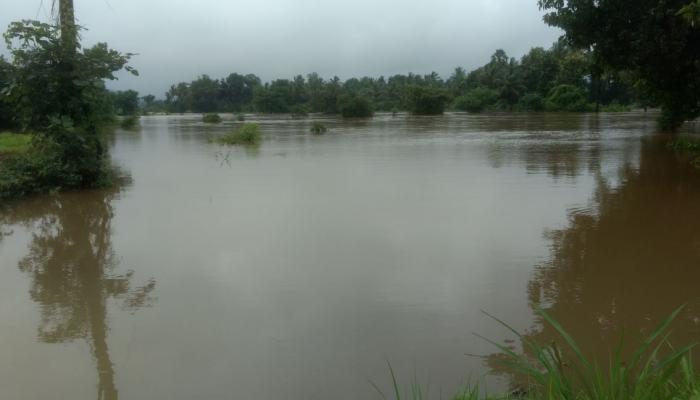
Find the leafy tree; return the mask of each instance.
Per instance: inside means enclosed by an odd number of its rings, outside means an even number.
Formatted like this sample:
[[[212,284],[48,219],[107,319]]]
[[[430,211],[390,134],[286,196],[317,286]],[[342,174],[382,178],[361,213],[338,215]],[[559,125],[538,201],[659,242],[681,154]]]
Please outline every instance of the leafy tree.
[[[500,94],[495,90],[484,87],[478,87],[467,92],[466,94],[455,99],[454,107],[458,110],[472,112],[482,112],[487,108],[493,106],[497,103]]]
[[[119,115],[135,115],[138,111],[139,103],[139,99],[138,92],[131,90],[121,91],[111,92],[112,101],[115,111]]]
[[[527,93],[520,98],[517,106],[519,110],[524,111],[543,111],[545,108],[545,103],[543,97],[538,93]]]
[[[631,71],[644,81],[651,96],[662,106],[662,121],[665,127],[673,131],[677,130],[684,121],[700,115],[700,32],[697,1],[679,0],[668,0],[661,2],[654,0],[613,0],[601,1],[579,0],[539,0],[540,7],[548,11],[544,19],[548,24],[562,28],[566,32],[565,39],[574,47],[595,52],[597,58],[607,66],[618,71]]]
[[[373,115],[373,111],[371,103],[367,98],[355,95],[341,97],[339,106],[341,114],[345,118],[359,118],[370,117]]]
[[[32,155],[33,159],[19,162],[5,168],[5,174],[15,175],[19,179],[11,182],[27,184],[21,188],[4,185],[5,193],[16,191],[44,190],[50,187],[89,187],[103,182],[108,172],[106,164],[107,150],[103,144],[100,128],[108,117],[105,112],[108,95],[104,85],[104,79],[116,79],[114,73],[122,69],[138,74],[127,64],[132,54],[123,54],[111,49],[104,43],[99,43],[90,48],[82,49],[80,44],[71,40],[62,41],[58,26],[34,21],[12,22],[4,36],[11,55],[10,84],[5,92],[6,100],[12,105],[20,123],[36,132],[37,149]]]
[[[406,99],[409,111],[414,114],[423,115],[435,115],[442,114],[444,111],[449,98],[447,90],[439,88],[415,85],[411,85],[406,88]]]
[[[587,111],[589,108],[585,93],[582,89],[572,85],[560,85],[553,88],[546,100],[546,108],[550,111],[565,111],[572,112]]]

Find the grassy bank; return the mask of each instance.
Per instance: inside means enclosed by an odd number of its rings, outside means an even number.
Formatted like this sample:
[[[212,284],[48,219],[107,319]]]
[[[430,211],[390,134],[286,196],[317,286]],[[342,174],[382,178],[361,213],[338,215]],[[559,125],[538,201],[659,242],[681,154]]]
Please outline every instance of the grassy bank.
[[[22,153],[26,152],[29,148],[31,141],[31,136],[28,134],[21,134],[6,132],[2,132],[0,135],[0,153],[5,155]]]
[[[630,355],[622,355],[623,341],[618,342],[616,349],[604,366],[587,357],[573,338],[561,325],[542,310],[537,311],[545,323],[549,324],[558,334],[557,340],[545,345],[531,341],[500,320],[492,317],[519,338],[526,355],[520,354],[507,347],[485,338],[501,352],[499,358],[507,370],[521,382],[511,393],[499,396],[490,395],[475,385],[469,386],[450,398],[457,400],[498,400],[502,399],[537,400],[700,400],[700,375],[694,370],[691,353],[696,343],[675,347],[669,341],[671,324],[682,311],[682,306],[659,324],[635,349]],[[434,397],[429,392],[414,381],[408,388],[402,388],[393,369],[389,366],[392,389],[391,395],[387,396],[375,385],[378,392],[382,398],[421,400]]]

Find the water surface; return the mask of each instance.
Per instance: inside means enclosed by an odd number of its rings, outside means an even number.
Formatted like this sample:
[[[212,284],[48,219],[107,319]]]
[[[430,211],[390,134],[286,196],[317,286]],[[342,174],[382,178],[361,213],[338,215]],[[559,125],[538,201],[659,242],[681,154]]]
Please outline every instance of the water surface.
[[[700,337],[700,314],[697,303],[700,274],[700,175],[686,162],[669,153],[655,135],[653,114],[588,114],[449,115],[425,118],[383,115],[354,123],[323,117],[331,131],[322,137],[309,134],[310,120],[248,116],[260,123],[265,137],[259,148],[226,148],[208,141],[237,125],[229,115],[221,126],[205,126],[198,115],[142,117],[140,132],[117,131],[112,141],[113,160],[130,174],[131,182],[109,190],[71,193],[30,199],[13,204],[0,215],[0,386],[3,398],[14,399],[239,399],[341,399],[378,398],[370,382],[389,390],[388,359],[406,383],[415,375],[435,392],[450,393],[467,380],[485,380],[494,390],[508,387],[507,376],[499,375],[492,361],[464,354],[490,355],[496,350],[471,332],[501,341],[509,339],[507,332],[480,312],[486,309],[534,338],[550,341],[554,334],[536,318],[532,308],[539,303],[569,328],[591,354],[603,355],[621,333],[638,338],[679,304],[692,301],[675,326],[678,342]]]

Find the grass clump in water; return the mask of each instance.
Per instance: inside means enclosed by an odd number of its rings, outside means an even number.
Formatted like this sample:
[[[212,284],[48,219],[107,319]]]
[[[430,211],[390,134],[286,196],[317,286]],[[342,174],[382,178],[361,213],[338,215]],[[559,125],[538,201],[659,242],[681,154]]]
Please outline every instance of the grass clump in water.
[[[29,148],[31,143],[31,136],[28,134],[21,134],[5,132],[0,134],[0,154],[13,154],[22,153],[26,152]]]
[[[204,114],[202,119],[204,123],[209,123],[214,124],[221,123],[222,119],[219,114],[213,113],[207,113],[209,114]]]
[[[236,121],[241,122],[245,121],[245,115],[241,113],[236,116]]]
[[[619,343],[608,364],[602,367],[583,353],[579,345],[563,327],[542,309],[537,309],[537,313],[558,334],[558,339],[547,345],[536,343],[493,316],[488,315],[518,336],[527,355],[518,354],[511,348],[481,337],[501,350],[502,356],[501,361],[510,373],[523,377],[528,384],[509,394],[500,396],[487,395],[476,385],[471,385],[451,398],[455,400],[508,399],[531,400],[700,400],[700,376],[694,369],[690,354],[696,343],[674,348],[669,342],[670,325],[685,307],[680,307],[664,320],[626,357],[622,356],[623,341]],[[389,366],[393,395],[397,399],[427,399],[430,394],[414,381],[403,394],[393,369]],[[383,398],[388,399],[375,384],[374,386]]]
[[[258,145],[261,140],[261,135],[260,128],[258,124],[247,123],[242,125],[236,130],[216,139],[216,142],[225,145]]]
[[[128,130],[132,130],[136,129],[139,122],[140,117],[137,115],[130,115],[122,118],[120,122],[120,127],[123,129]]]
[[[689,157],[691,163],[700,169],[700,139],[691,138],[686,136],[682,136],[672,140],[668,143],[668,147],[674,151],[678,154],[685,157]]]
[[[311,126],[310,130],[313,134],[318,135],[320,135],[326,133],[328,129],[323,123],[316,121],[314,121]]]

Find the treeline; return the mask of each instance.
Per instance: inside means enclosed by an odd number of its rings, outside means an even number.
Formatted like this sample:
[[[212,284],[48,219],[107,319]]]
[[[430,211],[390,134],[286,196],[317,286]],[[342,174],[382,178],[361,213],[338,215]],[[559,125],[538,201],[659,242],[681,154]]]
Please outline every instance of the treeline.
[[[362,116],[370,115],[374,111],[408,111],[419,114],[438,114],[447,109],[474,112],[491,111],[584,111],[625,109],[633,105],[648,106],[636,88],[634,77],[629,74],[610,72],[598,67],[591,52],[575,50],[559,40],[550,49],[534,48],[519,60],[510,57],[502,50],[497,50],[486,65],[469,72],[459,66],[446,80],[434,72],[426,75],[411,74],[374,78],[370,77],[354,78],[342,81],[337,77],[325,80],[316,73],[263,83],[257,75],[233,73],[220,80],[204,75],[188,83],[182,82],[172,86],[165,95],[164,102],[147,95],[141,101],[141,107],[148,112],[161,111],[174,113],[193,112],[250,112],[303,114],[312,112]]]

